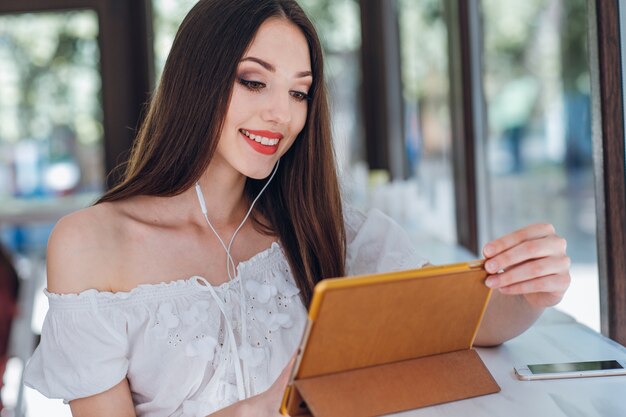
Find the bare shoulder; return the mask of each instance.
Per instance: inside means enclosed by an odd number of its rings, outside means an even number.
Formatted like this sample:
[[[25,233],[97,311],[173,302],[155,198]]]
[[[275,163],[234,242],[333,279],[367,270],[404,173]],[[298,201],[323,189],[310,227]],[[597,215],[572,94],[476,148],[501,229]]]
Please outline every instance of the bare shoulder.
[[[117,258],[116,253],[119,243],[123,238],[123,227],[119,227],[122,216],[114,203],[104,203],[77,211],[62,218],[55,226],[48,241],[47,262],[48,290],[54,293],[76,293],[93,288],[102,291],[111,291],[110,277],[114,275],[118,266],[113,260]]]

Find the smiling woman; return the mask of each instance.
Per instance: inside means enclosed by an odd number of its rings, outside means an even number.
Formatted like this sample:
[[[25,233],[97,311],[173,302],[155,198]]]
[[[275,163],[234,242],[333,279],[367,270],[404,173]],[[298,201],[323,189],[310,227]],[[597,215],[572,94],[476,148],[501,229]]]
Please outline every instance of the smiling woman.
[[[48,396],[69,401],[74,417],[101,416],[276,416],[306,319],[306,310],[315,284],[323,278],[415,268],[424,264],[399,226],[377,210],[365,215],[342,206],[334,158],[320,44],[312,24],[294,0],[200,0],[182,22],[120,184],[106,193],[95,205],[65,217],[56,225],[48,244],[47,268],[49,309],[39,346],[26,368],[25,383]],[[490,243],[485,250],[488,285],[496,290],[476,342],[495,345],[524,331],[547,305],[557,303],[570,282],[564,242],[550,225],[532,225]]]
[[[353,235],[365,220],[358,215],[343,216],[332,148],[321,48],[314,28],[297,4],[291,0],[245,1],[209,0],[199,2],[184,20],[178,32],[121,183],[104,195],[96,205],[63,218],[55,227],[48,248],[48,294],[50,308],[41,343],[26,372],[26,383],[49,396],[69,400],[74,415],[183,415],[204,416],[237,402],[229,412],[254,405],[256,415],[275,415],[289,368],[285,369],[299,342],[313,285],[322,278],[345,275],[346,234],[344,221],[349,221]],[[422,261],[409,249],[403,251],[416,266]],[[162,371],[155,376],[156,363]]]

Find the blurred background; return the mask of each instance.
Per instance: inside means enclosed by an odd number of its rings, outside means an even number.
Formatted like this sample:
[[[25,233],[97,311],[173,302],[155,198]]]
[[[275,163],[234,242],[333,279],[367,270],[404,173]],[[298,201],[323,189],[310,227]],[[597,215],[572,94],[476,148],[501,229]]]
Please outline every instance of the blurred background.
[[[572,287],[559,307],[596,331],[600,329],[595,195],[592,157],[588,17],[586,0],[484,0],[470,3],[469,11],[453,0],[300,0],[323,38],[332,106],[334,136],[346,202],[363,210],[379,208],[400,222],[409,232],[422,255],[437,264],[477,258],[479,248],[490,239],[533,222],[551,222],[568,241],[568,251],[572,261]],[[130,1],[141,5],[141,13],[116,14],[121,2],[109,1],[64,2],[71,6],[55,7],[60,1],[29,1],[13,6],[0,6],[0,237],[20,278],[19,314],[15,317],[2,396],[5,407],[1,416],[70,416],[69,407],[19,387],[23,364],[34,348],[47,306],[41,294],[45,281],[45,249],[49,231],[60,216],[90,204],[115,178],[113,167],[124,160],[141,115],[141,107],[157,82],[178,26],[195,0]],[[480,201],[472,218],[458,186],[467,179],[458,158],[464,158],[463,135],[454,127],[459,115],[459,45],[473,53],[468,62],[475,64],[471,88],[477,100],[472,115],[480,133],[475,139],[477,177],[472,194]],[[458,13],[475,16],[471,44],[459,30]],[[372,93],[372,80],[381,75],[389,83]],[[468,222],[477,224],[469,245],[464,231]],[[381,145],[390,156],[382,162],[373,156]],[[130,97],[137,105],[131,109],[115,104]],[[139,43],[139,55],[128,59],[128,51]],[[374,39],[385,40],[377,50]]]

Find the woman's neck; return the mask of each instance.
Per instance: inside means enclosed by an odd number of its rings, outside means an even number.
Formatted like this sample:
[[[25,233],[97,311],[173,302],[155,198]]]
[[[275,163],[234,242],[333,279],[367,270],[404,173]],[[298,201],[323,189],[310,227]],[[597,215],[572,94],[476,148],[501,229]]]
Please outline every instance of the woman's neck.
[[[246,177],[226,164],[221,164],[214,159],[202,176],[198,181],[203,195],[208,215],[212,222],[219,224],[226,224],[239,223],[243,214],[247,211],[249,203],[245,197],[244,193],[244,189],[246,182]],[[196,202],[199,209],[199,201]]]
[[[220,229],[224,228],[228,229],[239,225],[248,209],[249,203],[243,194],[246,181],[246,177],[231,169],[218,169],[212,163],[198,181],[203,195],[208,217],[214,226]],[[195,223],[204,227],[206,222],[202,214],[201,207],[194,185],[180,194],[172,197],[141,196],[132,199],[139,206],[132,205],[130,210],[138,217],[150,223],[166,226],[172,226],[184,223]]]

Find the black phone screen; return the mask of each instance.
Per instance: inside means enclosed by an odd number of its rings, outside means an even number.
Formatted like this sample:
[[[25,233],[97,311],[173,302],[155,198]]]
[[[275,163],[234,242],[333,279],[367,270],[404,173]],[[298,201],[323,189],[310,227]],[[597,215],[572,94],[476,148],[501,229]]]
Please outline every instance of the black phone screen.
[[[624,369],[616,360],[605,360],[603,361],[573,362],[574,363],[544,364],[527,365],[528,367],[533,374],[568,372],[587,371],[591,371],[613,369]]]

